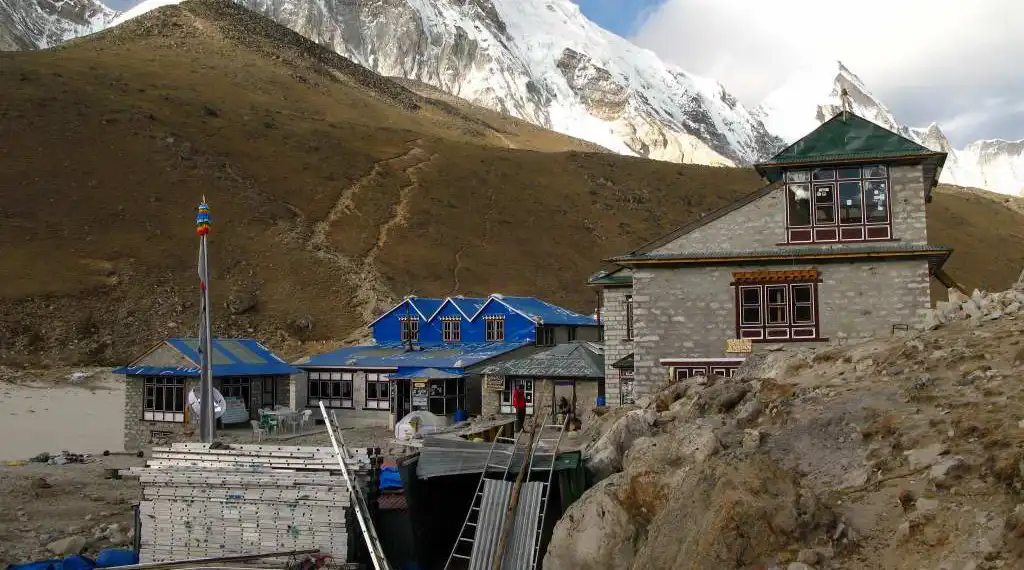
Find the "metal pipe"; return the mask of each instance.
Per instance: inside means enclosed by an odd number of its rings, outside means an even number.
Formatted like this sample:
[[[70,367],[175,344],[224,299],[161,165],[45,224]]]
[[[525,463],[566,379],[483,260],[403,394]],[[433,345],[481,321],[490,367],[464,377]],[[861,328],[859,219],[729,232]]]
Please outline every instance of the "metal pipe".
[[[235,555],[190,559],[176,561],[154,562],[112,567],[107,570],[148,570],[168,568],[180,568],[198,565],[225,562],[235,562],[259,560],[264,558],[287,557],[315,554],[320,554],[320,549],[300,550],[257,554]]]

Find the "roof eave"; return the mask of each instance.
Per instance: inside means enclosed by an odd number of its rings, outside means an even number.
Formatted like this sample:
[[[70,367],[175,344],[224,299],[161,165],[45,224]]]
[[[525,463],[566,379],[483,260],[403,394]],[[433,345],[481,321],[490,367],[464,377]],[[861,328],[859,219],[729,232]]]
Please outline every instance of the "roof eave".
[[[953,253],[953,249],[944,247],[941,249],[923,250],[857,252],[833,252],[767,255],[722,256],[718,257],[683,257],[641,258],[623,259],[617,262],[627,264],[632,267],[638,265],[692,265],[734,263],[740,263],[756,261],[783,261],[806,260],[849,259],[933,257],[940,254],[947,259]]]

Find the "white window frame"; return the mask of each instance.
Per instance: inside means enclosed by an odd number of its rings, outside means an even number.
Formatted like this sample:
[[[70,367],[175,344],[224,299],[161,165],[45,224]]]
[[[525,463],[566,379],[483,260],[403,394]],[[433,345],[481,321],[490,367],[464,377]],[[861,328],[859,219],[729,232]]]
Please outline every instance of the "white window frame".
[[[497,316],[493,317],[485,317],[485,342],[504,342],[505,338],[505,318],[502,316]]]
[[[393,387],[387,373],[368,372],[365,374],[364,395],[364,409],[390,410],[391,391]],[[386,395],[382,397],[379,391],[381,386],[385,386],[387,391]],[[370,389],[371,383],[374,387],[375,397],[370,398]]]
[[[402,342],[419,342],[419,320],[414,317],[400,317],[400,338]]]
[[[506,377],[505,384],[501,397],[500,410],[502,414],[514,414],[515,410],[512,405],[512,393],[514,388],[520,385],[524,387],[524,393],[526,401],[526,415],[531,417],[534,413],[534,379],[530,378],[512,378]]]
[[[456,317],[442,318],[442,341],[448,343],[457,343],[461,341],[461,320]]]
[[[142,420],[147,421],[165,423],[185,423],[185,410],[187,403],[188,382],[185,377],[167,376],[148,376],[143,378]],[[180,389],[180,411],[167,408],[167,402],[176,400],[174,393]],[[156,408],[156,394],[157,390],[162,392],[162,404],[161,409]],[[169,391],[172,397],[168,400],[167,395]]]
[[[325,407],[333,409],[354,409],[354,374],[350,372],[324,371],[312,371],[307,373],[307,407],[317,407],[321,401]],[[310,387],[313,382],[317,382],[317,395],[313,396]],[[340,387],[339,396],[333,396],[333,387],[336,383]],[[344,387],[347,382],[349,389],[349,395],[344,397]],[[331,395],[325,397],[321,394],[326,386]]]

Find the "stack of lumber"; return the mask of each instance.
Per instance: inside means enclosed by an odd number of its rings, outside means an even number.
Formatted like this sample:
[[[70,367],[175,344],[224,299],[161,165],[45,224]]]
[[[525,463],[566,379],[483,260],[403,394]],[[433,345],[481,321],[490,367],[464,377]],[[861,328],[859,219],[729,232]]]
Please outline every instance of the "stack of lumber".
[[[157,562],[236,554],[254,554],[319,548],[321,553],[331,555],[336,563],[346,563],[349,553],[350,529],[352,539],[359,539],[359,528],[346,523],[350,502],[349,491],[332,448],[261,445],[232,445],[230,449],[211,449],[209,444],[179,443],[167,448],[154,449],[146,467],[128,469],[123,475],[139,478],[143,496],[140,505],[141,533],[140,562]],[[349,448],[346,463],[349,473],[365,492],[372,483],[374,461],[366,449]],[[288,560],[268,559],[265,563],[279,566]]]

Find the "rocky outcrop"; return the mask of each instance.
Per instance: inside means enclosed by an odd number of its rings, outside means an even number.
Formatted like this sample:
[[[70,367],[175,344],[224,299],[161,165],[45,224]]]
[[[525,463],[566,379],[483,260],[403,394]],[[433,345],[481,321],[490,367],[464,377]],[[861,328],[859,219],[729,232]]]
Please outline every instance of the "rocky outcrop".
[[[935,308],[927,311],[924,316],[922,328],[926,330],[933,330],[949,322],[967,320],[974,326],[979,326],[983,321],[996,320],[1004,317],[1017,315],[1024,306],[1024,282],[1018,280],[1012,290],[996,293],[991,293],[975,290],[969,298],[955,289],[949,289],[948,300],[938,302]]]
[[[94,0],[0,0],[0,51],[11,51],[48,48],[77,37],[98,31],[109,25],[119,13]]]

